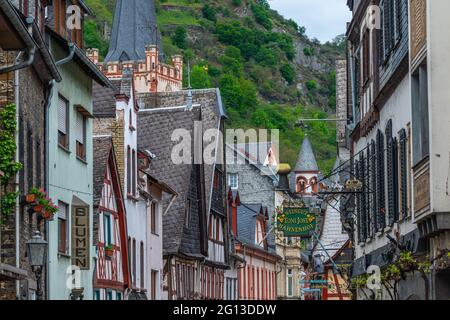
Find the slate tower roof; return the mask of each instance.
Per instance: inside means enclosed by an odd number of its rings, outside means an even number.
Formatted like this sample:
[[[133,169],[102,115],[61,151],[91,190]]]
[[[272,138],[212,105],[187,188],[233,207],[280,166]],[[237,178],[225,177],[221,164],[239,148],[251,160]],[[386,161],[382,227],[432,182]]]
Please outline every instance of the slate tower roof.
[[[116,5],[110,42],[109,51],[104,62],[117,61],[136,61],[145,59],[145,47],[148,45],[156,45],[161,44],[161,36],[157,28],[155,4],[153,0],[117,0]],[[160,45],[159,47],[159,57],[162,62],[163,59],[163,53]]]
[[[319,170],[314,153],[312,147],[312,146],[308,138],[309,137],[305,137],[299,154],[296,166],[294,171],[297,172],[318,172]]]

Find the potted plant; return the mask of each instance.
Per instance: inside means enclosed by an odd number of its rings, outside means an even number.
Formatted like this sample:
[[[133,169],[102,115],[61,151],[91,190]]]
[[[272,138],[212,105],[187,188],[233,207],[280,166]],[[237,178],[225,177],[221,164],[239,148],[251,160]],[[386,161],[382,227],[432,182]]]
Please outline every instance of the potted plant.
[[[105,255],[108,257],[112,257],[114,253],[113,246],[112,244],[108,244],[110,245],[106,245],[105,248]]]

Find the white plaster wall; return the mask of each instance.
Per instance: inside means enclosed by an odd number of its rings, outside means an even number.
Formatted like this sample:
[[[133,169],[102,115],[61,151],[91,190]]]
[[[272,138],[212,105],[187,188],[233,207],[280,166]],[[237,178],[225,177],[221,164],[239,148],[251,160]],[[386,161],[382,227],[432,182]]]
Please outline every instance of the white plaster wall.
[[[403,128],[407,129],[407,124],[411,122],[411,107],[410,78],[408,74],[401,82],[393,94],[386,103],[380,113],[380,119],[376,126],[371,131],[367,137],[362,137],[354,146],[354,153],[356,154],[367,146],[371,141],[376,139],[377,130],[380,129],[384,135],[387,123],[391,118],[393,127],[393,135],[398,137],[398,132]],[[395,224],[393,228],[387,227],[386,226],[385,233],[380,233],[377,235],[370,241],[364,244],[355,245],[356,259],[383,246],[388,244],[389,240],[387,239],[386,234],[390,234],[395,239],[394,230],[399,229],[401,234],[406,234],[416,229],[416,226],[411,219],[406,219],[405,221]],[[387,200],[387,189],[386,187],[386,202]]]

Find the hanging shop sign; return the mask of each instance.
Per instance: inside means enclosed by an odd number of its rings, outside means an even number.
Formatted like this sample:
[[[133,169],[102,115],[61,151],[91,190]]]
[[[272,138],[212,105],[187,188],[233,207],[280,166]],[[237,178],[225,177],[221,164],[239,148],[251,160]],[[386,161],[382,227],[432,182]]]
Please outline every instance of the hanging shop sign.
[[[310,238],[315,231],[317,222],[316,215],[310,212],[309,208],[308,208],[303,205],[298,206],[290,207],[284,207],[282,214],[279,214],[277,218],[279,227],[279,230],[283,232],[285,237],[291,237]]]
[[[72,264],[78,267],[82,270],[90,270],[90,241],[89,237],[90,233],[89,216],[89,207],[73,207],[72,214]]]

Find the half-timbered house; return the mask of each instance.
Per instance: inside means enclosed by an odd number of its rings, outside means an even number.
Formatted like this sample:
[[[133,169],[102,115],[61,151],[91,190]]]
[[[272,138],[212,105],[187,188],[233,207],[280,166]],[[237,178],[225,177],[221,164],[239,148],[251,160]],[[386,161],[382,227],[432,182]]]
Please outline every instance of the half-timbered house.
[[[230,190],[228,199],[232,220],[231,224],[235,238],[235,247],[236,253],[245,261],[245,265],[238,270],[238,291],[240,300],[276,300],[278,296],[277,289],[277,264],[283,258],[276,254],[275,250],[269,247],[268,238],[270,230],[268,209],[260,204],[245,204],[240,201],[239,192]]]
[[[173,202],[166,198],[163,202],[163,246],[164,260],[163,293],[165,299],[225,299],[225,272],[229,264],[229,233],[226,213],[224,167],[223,152],[212,152],[212,161],[200,162],[198,156],[203,154],[202,140],[203,134],[209,131],[216,140],[212,143],[220,145],[219,130],[223,130],[223,123],[225,116],[219,91],[215,89],[193,90],[192,107],[188,106],[188,93],[184,91],[174,93],[146,94],[137,95],[140,107],[138,121],[138,133],[139,149],[152,151],[156,156],[151,162],[149,173],[171,185],[179,196]],[[183,160],[172,158],[172,151],[176,146],[171,137],[178,132],[184,138],[191,137],[192,144],[188,144],[185,150],[189,156]],[[194,162],[194,150],[198,151]],[[204,141],[205,149],[208,142]]]
[[[96,262],[94,276],[94,299],[99,300],[122,300],[125,296],[125,290],[129,288],[130,283],[130,279],[127,242],[127,237],[126,214],[113,145],[111,136],[94,137],[93,145],[95,150],[94,159],[94,243],[96,246]]]

